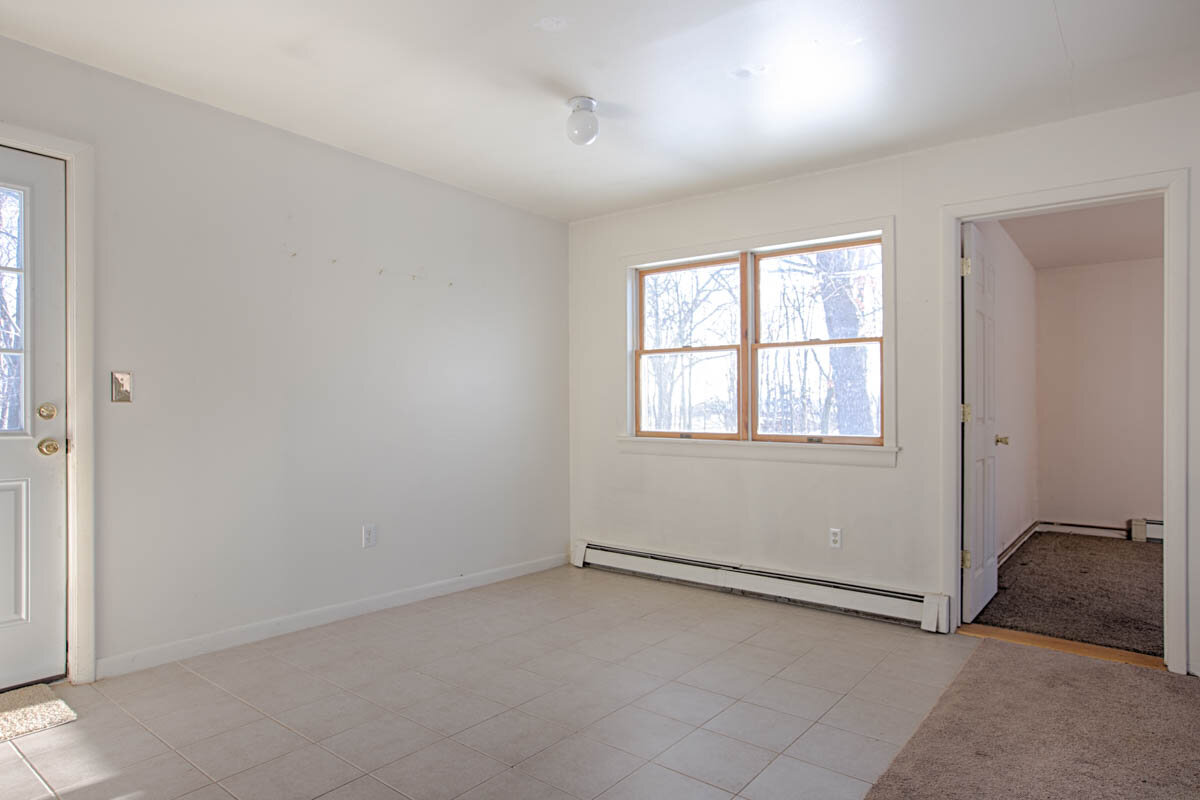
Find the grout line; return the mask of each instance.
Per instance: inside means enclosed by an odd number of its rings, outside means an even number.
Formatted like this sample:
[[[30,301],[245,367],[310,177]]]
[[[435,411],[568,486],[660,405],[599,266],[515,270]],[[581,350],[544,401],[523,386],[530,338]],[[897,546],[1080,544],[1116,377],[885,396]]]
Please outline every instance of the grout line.
[[[45,778],[22,751],[13,743],[13,749],[17,754],[19,759],[30,769],[46,791],[51,793],[54,798],[60,798],[59,793],[53,789]],[[15,742],[15,739],[8,741]]]

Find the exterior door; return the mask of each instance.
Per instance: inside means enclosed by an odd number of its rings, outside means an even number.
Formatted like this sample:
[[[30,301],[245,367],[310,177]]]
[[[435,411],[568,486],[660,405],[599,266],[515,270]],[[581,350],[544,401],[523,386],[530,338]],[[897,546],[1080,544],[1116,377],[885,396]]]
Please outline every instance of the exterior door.
[[[65,162],[0,146],[0,689],[63,675],[66,671],[66,431]]]
[[[962,616],[964,622],[971,622],[997,592],[998,570],[995,522],[996,512],[996,362],[996,327],[995,323],[996,279],[994,270],[982,247],[978,228],[969,222],[962,226],[965,273],[962,279],[963,337],[963,519]]]

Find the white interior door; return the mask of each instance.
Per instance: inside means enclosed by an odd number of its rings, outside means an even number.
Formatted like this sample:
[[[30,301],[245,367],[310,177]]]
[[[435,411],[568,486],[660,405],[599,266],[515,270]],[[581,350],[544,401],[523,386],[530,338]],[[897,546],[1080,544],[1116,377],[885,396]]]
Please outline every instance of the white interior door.
[[[0,689],[65,674],[66,658],[66,463],[64,434],[66,429],[65,214],[65,166],[62,161],[0,146]]]
[[[962,291],[963,323],[963,402],[970,415],[963,423],[963,530],[962,613],[964,622],[972,621],[996,593],[998,585],[997,543],[995,526],[996,496],[996,326],[995,322],[996,278],[993,267],[982,248],[978,228],[969,222],[962,226],[964,253],[970,264],[969,274],[963,276]]]

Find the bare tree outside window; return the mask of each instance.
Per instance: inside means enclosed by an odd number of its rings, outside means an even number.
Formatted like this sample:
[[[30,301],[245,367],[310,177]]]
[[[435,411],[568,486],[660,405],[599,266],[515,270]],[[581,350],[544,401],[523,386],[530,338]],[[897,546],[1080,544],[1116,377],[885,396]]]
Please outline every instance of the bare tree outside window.
[[[699,263],[642,270],[638,275],[639,347],[636,353],[638,435],[871,444],[882,444],[883,251],[881,238],[864,236],[858,239],[814,244]]]
[[[741,272],[739,262],[735,262],[649,272],[641,275],[642,351],[639,359],[640,409],[640,429],[645,431],[736,435],[739,429],[738,396],[739,349],[741,341]]]
[[[24,282],[23,207],[24,195],[16,190],[0,187],[0,431],[23,430],[23,371],[24,321],[22,317]]]
[[[759,343],[774,346],[757,348],[757,432],[764,435],[880,437],[881,429],[882,246],[876,243],[804,251],[758,258]]]

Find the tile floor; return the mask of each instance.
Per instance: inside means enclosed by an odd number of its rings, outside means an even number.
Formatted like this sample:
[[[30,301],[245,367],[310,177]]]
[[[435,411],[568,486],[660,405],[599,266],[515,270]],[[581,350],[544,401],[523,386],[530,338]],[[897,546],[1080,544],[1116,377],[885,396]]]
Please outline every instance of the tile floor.
[[[608,800],[862,798],[929,710],[978,642],[970,637],[933,635],[896,625],[591,569],[562,568],[387,610],[79,687],[55,687],[80,715],[74,723],[0,744],[0,796],[8,800],[111,798],[214,800],[453,800]]]

